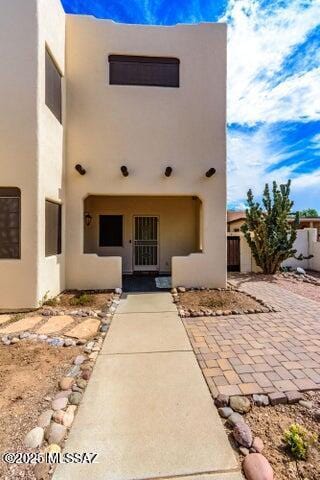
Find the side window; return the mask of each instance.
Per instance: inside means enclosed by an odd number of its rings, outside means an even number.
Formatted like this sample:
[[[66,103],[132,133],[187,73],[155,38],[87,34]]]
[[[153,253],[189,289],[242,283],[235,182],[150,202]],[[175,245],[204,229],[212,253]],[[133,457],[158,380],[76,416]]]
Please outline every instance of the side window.
[[[13,187],[0,187],[0,259],[20,259],[20,246],[21,228],[20,224],[21,208],[21,192],[19,188]]]
[[[46,199],[45,206],[45,255],[49,256],[61,254],[62,249],[61,246],[61,236],[62,208],[60,204],[47,200]]]
[[[99,220],[99,247],[112,247],[123,246],[123,215],[100,215]]]
[[[46,50],[45,65],[45,100],[46,104],[51,111],[55,116],[60,123],[62,123],[62,76],[48,50]]]

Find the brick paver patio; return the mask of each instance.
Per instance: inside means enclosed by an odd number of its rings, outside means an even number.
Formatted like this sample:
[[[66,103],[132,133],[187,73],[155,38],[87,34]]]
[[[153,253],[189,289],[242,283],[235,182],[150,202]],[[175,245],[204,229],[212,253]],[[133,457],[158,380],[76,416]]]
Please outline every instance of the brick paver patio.
[[[310,390],[320,389],[320,304],[284,289],[272,283],[240,275],[229,280],[244,291],[262,299],[276,308],[279,312],[245,315],[236,315],[220,317],[183,318],[184,323],[201,368],[213,395],[220,393],[231,395],[241,394],[270,393],[275,391]]]

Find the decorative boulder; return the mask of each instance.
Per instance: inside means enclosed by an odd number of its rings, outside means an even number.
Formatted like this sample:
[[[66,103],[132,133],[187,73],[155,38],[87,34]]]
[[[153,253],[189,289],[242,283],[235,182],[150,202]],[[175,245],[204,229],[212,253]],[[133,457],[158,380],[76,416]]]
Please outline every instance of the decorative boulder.
[[[36,448],[41,446],[44,438],[44,432],[43,428],[39,427],[35,427],[35,428],[28,432],[24,439],[24,446],[28,448]]]
[[[217,394],[219,395],[215,398],[215,402],[214,402],[217,408],[224,407],[228,406],[229,402],[229,396],[222,394]]]
[[[235,412],[228,417],[227,421],[228,425],[232,426],[232,427],[238,423],[243,422],[244,422],[244,420],[242,416],[239,413]]]
[[[235,411],[239,413],[245,413],[249,412],[251,408],[251,404],[249,399],[247,397],[241,396],[234,396],[230,398],[230,407]]]
[[[264,449],[264,445],[262,439],[259,437],[255,437],[252,444],[252,449],[257,453],[262,453],[263,449]]]
[[[273,480],[274,476],[272,468],[268,461],[262,454],[258,453],[252,453],[254,454],[247,455],[244,459],[242,464],[244,473],[247,480]]]
[[[234,426],[233,431],[233,436],[236,441],[238,444],[247,448],[250,448],[252,444],[253,439],[251,430],[249,426],[245,423],[243,422],[239,422]]]

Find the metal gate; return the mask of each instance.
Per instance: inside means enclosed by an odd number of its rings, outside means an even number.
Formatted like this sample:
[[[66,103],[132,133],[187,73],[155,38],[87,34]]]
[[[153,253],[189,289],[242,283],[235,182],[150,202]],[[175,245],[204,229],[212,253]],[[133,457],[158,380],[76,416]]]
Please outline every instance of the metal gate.
[[[240,271],[240,238],[235,236],[228,236],[227,239],[227,267],[228,271]]]
[[[159,218],[155,216],[134,216],[134,243],[133,247],[134,249],[133,255],[134,259],[134,271],[154,271],[158,270],[158,230]]]

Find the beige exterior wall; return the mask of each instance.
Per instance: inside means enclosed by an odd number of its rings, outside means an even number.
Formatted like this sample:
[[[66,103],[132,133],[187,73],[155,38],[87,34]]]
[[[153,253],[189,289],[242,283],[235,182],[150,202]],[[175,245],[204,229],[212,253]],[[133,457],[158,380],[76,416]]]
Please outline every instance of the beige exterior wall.
[[[39,0],[38,7],[38,90],[38,180],[39,184],[38,197],[38,243],[39,247],[38,256],[38,299],[41,300],[46,295],[50,297],[57,295],[65,288],[65,249],[64,220],[65,207],[64,154],[64,128],[45,104],[45,55],[46,45],[63,77],[65,73],[65,14],[59,0]],[[45,256],[45,203],[46,199],[62,204],[63,217],[62,238],[62,254],[48,257]],[[63,112],[65,103],[63,99]]]
[[[62,258],[44,258],[45,240],[44,232],[45,226],[45,197],[60,199],[63,191],[62,182],[62,129],[45,105],[44,89],[45,73],[45,47],[46,41],[63,69],[64,48],[65,16],[59,0],[11,0],[3,4],[0,19],[0,47],[1,69],[0,83],[1,91],[0,154],[1,177],[0,186],[15,186],[21,188],[21,260],[8,260],[0,259],[0,309],[37,307],[46,291],[51,295],[59,292],[64,287],[62,264]]]
[[[120,25],[87,17],[67,16],[66,62],[68,75],[67,84],[67,103],[68,121],[66,150],[67,156],[67,287],[72,288],[80,284],[98,282],[95,268],[104,263],[103,268],[115,271],[116,257],[101,257],[83,254],[83,199],[90,195],[167,195],[197,196],[203,201],[203,253],[172,258],[173,284],[219,286],[224,286],[226,281],[226,174],[225,145],[226,25],[203,24],[194,26],[154,27]],[[180,61],[181,88],[113,86],[108,83],[108,54],[124,54],[179,57]],[[121,272],[115,277],[102,278],[99,288],[111,288],[121,285]],[[88,171],[83,178],[73,169],[78,162]],[[120,168],[125,163],[131,174],[126,178],[121,177]],[[205,171],[214,166],[217,172],[213,178],[205,178]],[[171,178],[164,178],[164,170],[169,165],[174,168]]]
[[[174,234],[176,245],[171,249],[160,244],[160,251],[166,252],[160,266],[166,272],[172,256],[173,283],[189,286],[224,286],[226,281],[226,151],[225,143],[226,77],[226,25],[208,24],[168,27],[129,26],[87,17],[65,15],[59,0],[12,0],[3,3],[0,19],[1,99],[0,145],[1,186],[20,187],[21,193],[21,260],[0,260],[0,309],[37,307],[45,295],[53,296],[65,288],[113,288],[121,286],[122,257],[118,255],[103,257],[84,253],[83,222],[83,201],[90,195],[126,196],[199,197],[203,207],[197,210],[193,226],[186,225],[187,207],[179,221],[175,218],[174,223],[182,228]],[[179,57],[181,88],[110,86],[108,80],[108,54],[127,54]],[[45,51],[46,45],[64,77],[64,126],[60,125],[45,104]],[[45,199],[63,203],[62,254],[45,258]],[[73,169],[78,162],[88,170],[83,178]],[[120,167],[127,164],[130,174],[128,178],[121,177]],[[204,173],[211,167],[217,168],[215,176],[207,179]],[[170,179],[163,176],[166,166],[174,167]],[[157,207],[146,204],[151,214],[157,215]],[[202,247],[202,253],[193,253],[194,245]],[[177,199],[172,202],[168,214],[175,210]],[[124,269],[128,269],[128,256],[124,256]]]
[[[198,230],[199,202],[191,197],[89,197],[85,203],[85,208],[92,216],[91,226],[85,226],[84,241],[84,253],[96,253],[100,256],[121,256],[123,273],[133,273],[134,215],[151,215],[159,217],[158,230],[159,252],[159,270],[163,273],[171,272],[171,257],[178,255],[184,256],[198,250]],[[123,215],[123,247],[99,247],[99,215]]]
[[[0,186],[15,186],[21,188],[21,259],[8,260],[0,258],[0,308],[17,308],[35,305],[37,301],[37,191],[38,187],[37,176],[37,60],[37,8],[36,1],[13,0],[2,2],[0,20],[0,47],[1,69],[0,81],[1,101],[0,142],[0,165],[1,169]]]

